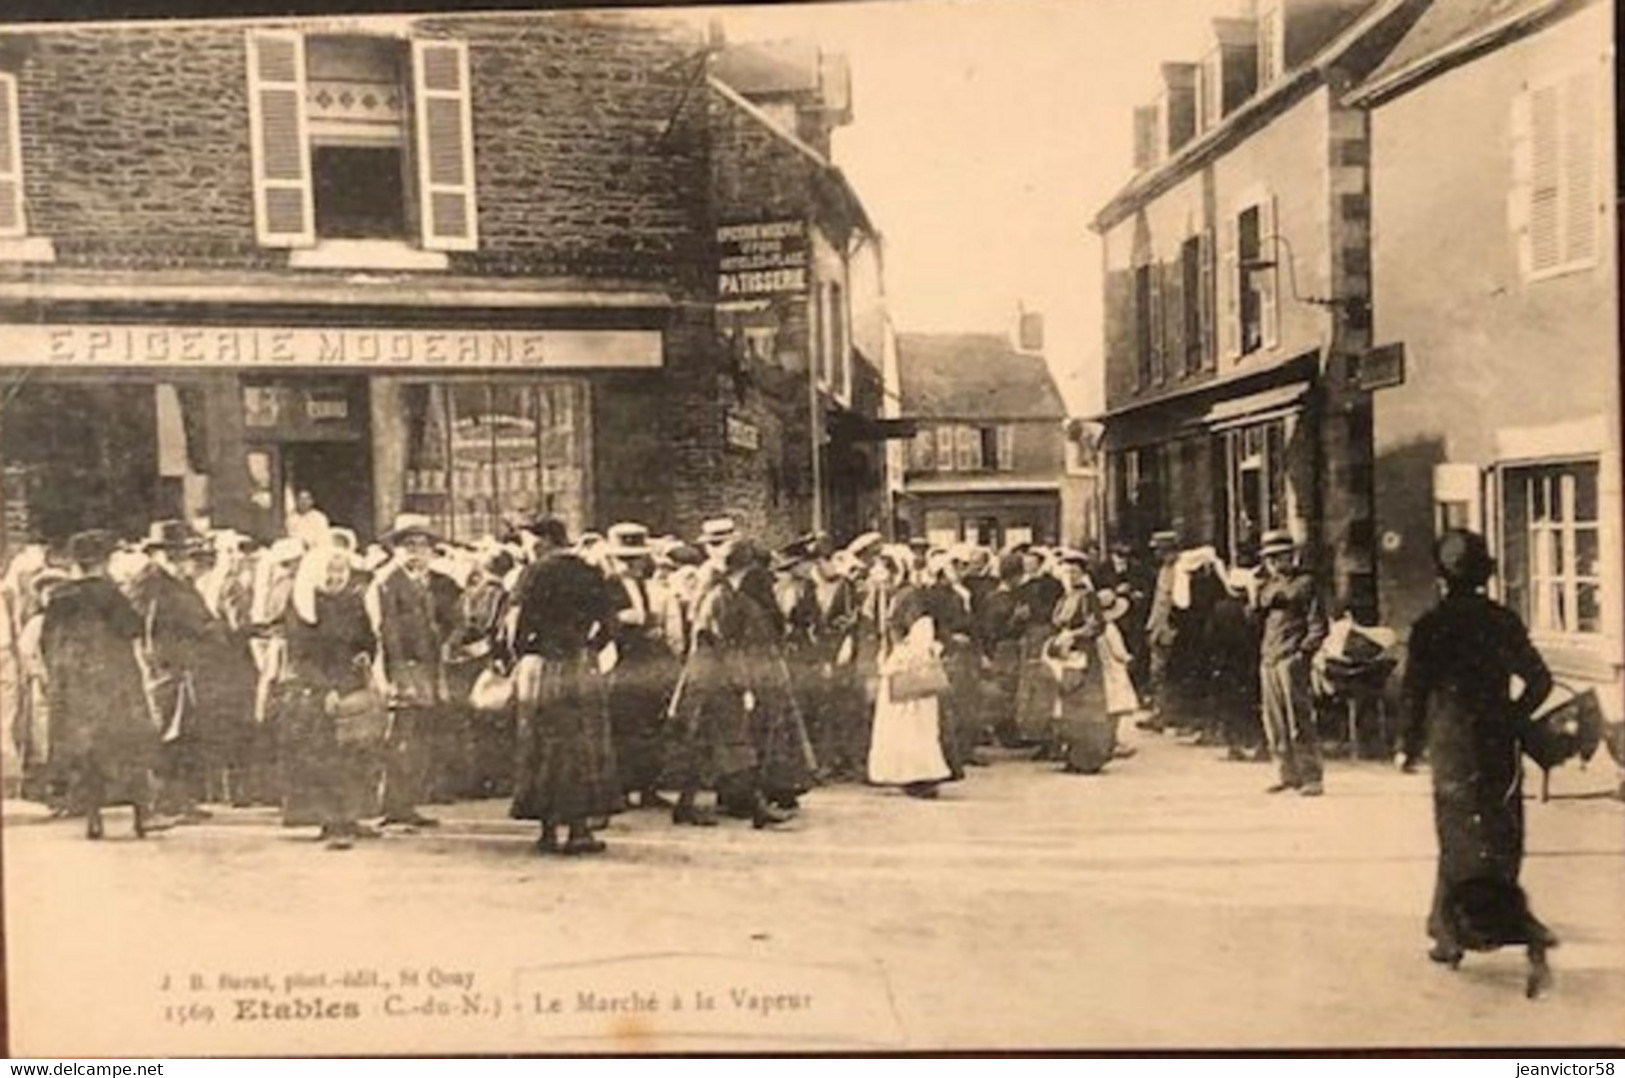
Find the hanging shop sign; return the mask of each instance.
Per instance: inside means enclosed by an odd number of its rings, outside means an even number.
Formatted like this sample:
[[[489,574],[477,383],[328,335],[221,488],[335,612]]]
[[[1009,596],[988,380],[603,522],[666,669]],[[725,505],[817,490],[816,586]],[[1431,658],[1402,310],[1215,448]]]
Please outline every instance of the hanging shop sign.
[[[726,441],[730,448],[747,452],[754,452],[760,449],[761,442],[759,429],[753,421],[735,412],[729,412],[726,416]]]
[[[659,330],[533,330],[395,329],[149,324],[31,324],[0,326],[0,353],[10,365],[78,367],[133,367],[201,366],[206,367],[371,368],[409,367],[479,369],[524,368],[581,369],[659,368],[663,360],[663,338]]]
[[[718,296],[722,301],[789,294],[806,294],[808,287],[808,243],[806,222],[801,220],[722,225],[716,232],[718,259]]]

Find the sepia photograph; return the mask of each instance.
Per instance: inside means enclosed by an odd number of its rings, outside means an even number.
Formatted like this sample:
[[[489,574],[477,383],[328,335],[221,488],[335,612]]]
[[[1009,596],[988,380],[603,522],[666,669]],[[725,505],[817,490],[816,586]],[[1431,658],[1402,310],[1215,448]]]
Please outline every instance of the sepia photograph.
[[[1625,1050],[1625,540],[1622,517],[1619,170],[1614,0],[862,0],[709,6],[339,2],[143,11],[38,3],[0,18],[0,705],[3,1052],[15,1057],[1067,1053],[1104,1054],[1577,1052]]]

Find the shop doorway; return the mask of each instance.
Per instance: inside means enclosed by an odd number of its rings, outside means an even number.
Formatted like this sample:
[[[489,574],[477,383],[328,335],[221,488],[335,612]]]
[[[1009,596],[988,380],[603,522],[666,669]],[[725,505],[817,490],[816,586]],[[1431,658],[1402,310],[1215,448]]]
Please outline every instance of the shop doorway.
[[[315,505],[327,515],[333,526],[353,529],[365,542],[373,536],[372,471],[369,446],[363,441],[285,443],[278,447],[281,495],[279,521],[285,523],[298,491],[307,490],[312,494]]]

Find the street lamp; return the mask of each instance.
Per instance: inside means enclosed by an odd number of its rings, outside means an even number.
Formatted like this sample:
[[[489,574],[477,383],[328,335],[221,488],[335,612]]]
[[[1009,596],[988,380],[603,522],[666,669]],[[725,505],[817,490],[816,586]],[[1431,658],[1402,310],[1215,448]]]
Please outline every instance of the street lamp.
[[[1277,233],[1261,237],[1260,246],[1266,243],[1277,245],[1286,250],[1289,286],[1293,300],[1300,303],[1338,310],[1353,320],[1362,318],[1369,309],[1369,301],[1364,297],[1357,296],[1341,297],[1327,297],[1301,294],[1299,290],[1295,270],[1295,253],[1287,238]],[[1255,258],[1240,261],[1240,269],[1245,272],[1261,271],[1276,268],[1280,263],[1274,259]]]

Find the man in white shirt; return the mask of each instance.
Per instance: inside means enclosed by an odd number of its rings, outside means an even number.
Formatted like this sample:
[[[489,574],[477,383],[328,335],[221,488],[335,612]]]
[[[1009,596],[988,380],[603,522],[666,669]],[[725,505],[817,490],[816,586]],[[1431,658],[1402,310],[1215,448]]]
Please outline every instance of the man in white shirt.
[[[286,525],[287,536],[302,540],[308,549],[326,545],[329,540],[331,525],[329,517],[316,506],[313,495],[308,489],[299,489],[295,495],[295,511],[289,514]]]

